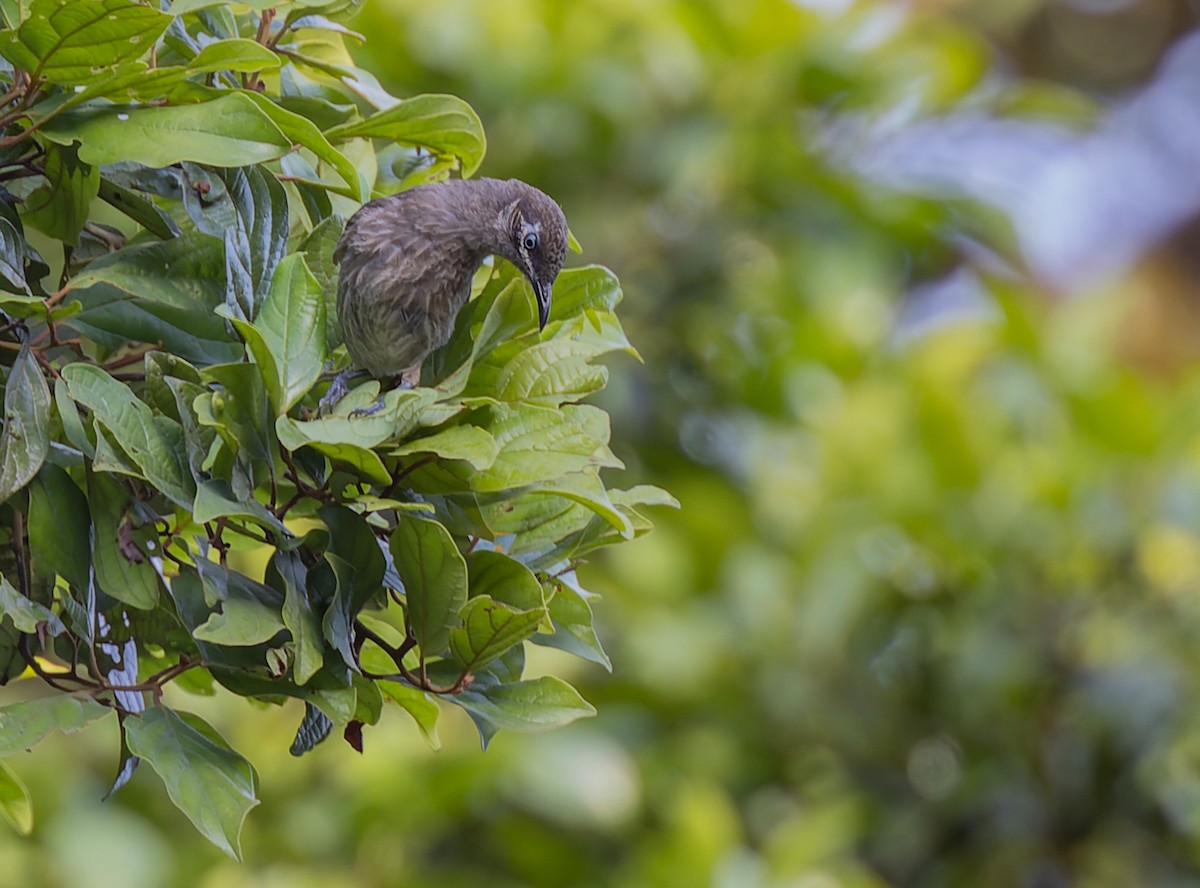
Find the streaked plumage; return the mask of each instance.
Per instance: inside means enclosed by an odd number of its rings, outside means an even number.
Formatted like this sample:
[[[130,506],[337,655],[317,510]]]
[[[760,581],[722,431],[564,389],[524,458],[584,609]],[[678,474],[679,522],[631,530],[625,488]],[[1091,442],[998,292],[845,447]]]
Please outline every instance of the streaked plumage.
[[[407,385],[416,385],[424,357],[450,338],[457,313],[468,299],[473,274],[487,255],[494,254],[511,261],[529,280],[537,296],[541,326],[548,319],[551,287],[565,260],[568,240],[567,223],[559,205],[542,192],[519,180],[446,180],[366,203],[349,221],[333,255],[340,264],[337,308],[348,351],[356,366],[379,378],[401,377]]]

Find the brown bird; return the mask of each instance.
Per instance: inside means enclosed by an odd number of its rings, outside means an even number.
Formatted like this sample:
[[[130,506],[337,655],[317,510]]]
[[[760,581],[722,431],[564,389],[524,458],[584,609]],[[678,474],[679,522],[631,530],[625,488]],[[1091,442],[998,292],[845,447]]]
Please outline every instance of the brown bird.
[[[559,205],[541,191],[520,180],[452,180],[421,186],[364,204],[350,219],[333,255],[340,264],[337,307],[344,340],[355,368],[336,378],[320,405],[326,411],[346,393],[348,378],[364,371],[374,377],[412,387],[419,383],[421,364],[429,353],[449,341],[457,314],[469,297],[473,275],[487,255],[497,255],[513,263],[531,283],[537,305],[539,329],[544,328],[550,314],[552,286],[565,260],[568,246],[567,222]]]

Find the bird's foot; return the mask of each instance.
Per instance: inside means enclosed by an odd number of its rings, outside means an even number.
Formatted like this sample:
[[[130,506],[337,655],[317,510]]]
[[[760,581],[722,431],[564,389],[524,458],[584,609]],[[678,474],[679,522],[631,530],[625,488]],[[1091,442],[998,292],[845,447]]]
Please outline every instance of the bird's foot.
[[[336,376],[331,383],[327,391],[318,403],[318,416],[325,416],[332,412],[333,408],[346,396],[349,390],[349,381],[364,372],[360,370],[347,369]]]
[[[385,406],[385,399],[382,393],[375,402],[367,407],[357,408],[348,413],[350,417],[366,417],[379,413]]]

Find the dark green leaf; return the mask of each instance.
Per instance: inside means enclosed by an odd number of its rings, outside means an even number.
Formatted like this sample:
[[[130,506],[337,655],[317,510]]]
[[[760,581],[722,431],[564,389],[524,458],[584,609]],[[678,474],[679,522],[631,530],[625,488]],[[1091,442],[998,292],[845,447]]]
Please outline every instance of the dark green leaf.
[[[91,529],[88,502],[83,493],[65,470],[47,462],[30,484],[28,522],[29,547],[35,574],[52,582],[55,575],[60,576],[78,591],[87,587],[91,565],[89,538]]]
[[[292,756],[299,756],[309,751],[328,737],[334,725],[333,721],[318,708],[310,702],[306,702],[304,717],[289,751]]]
[[[293,662],[293,675],[297,684],[305,685],[321,666],[324,660],[321,622],[308,597],[307,588],[307,569],[297,552],[276,551],[273,562],[285,585],[285,599],[282,611],[283,622],[291,634],[294,649]]]
[[[99,197],[107,203],[119,210],[151,233],[164,240],[179,236],[180,231],[177,225],[171,217],[147,198],[106,178],[101,176],[98,188]]]

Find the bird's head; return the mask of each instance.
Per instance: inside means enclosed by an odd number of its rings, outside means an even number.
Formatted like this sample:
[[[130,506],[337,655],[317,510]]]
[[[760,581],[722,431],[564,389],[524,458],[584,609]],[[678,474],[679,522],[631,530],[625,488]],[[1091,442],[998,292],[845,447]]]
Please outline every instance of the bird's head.
[[[537,302],[539,329],[545,328],[550,312],[552,287],[565,261],[568,249],[568,227],[563,211],[555,201],[541,191],[518,180],[509,180],[507,184],[511,191],[511,199],[506,208],[507,241],[504,256],[516,265],[530,282]]]

